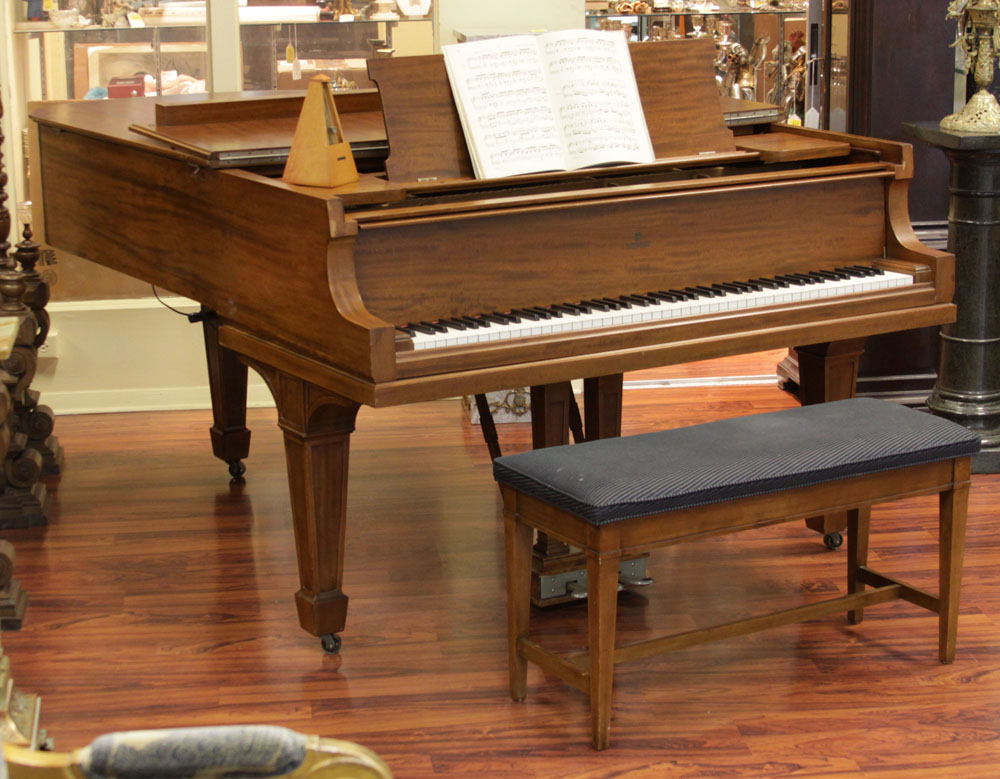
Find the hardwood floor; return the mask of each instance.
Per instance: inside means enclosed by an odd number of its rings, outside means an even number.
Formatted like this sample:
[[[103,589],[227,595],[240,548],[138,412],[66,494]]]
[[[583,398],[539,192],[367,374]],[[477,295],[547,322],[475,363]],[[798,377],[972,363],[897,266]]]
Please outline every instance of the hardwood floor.
[[[15,572],[31,595],[23,630],[2,636],[18,687],[42,695],[42,722],[61,750],[76,748],[109,730],[206,724],[267,723],[359,742],[380,752],[399,777],[715,777],[719,776],[996,777],[1000,752],[1000,476],[974,476],[957,658],[949,667],[937,663],[936,618],[902,601],[869,609],[861,626],[849,626],[841,616],[701,646],[617,669],[611,749],[599,754],[591,750],[586,697],[531,667],[527,700],[514,704],[507,695],[502,534],[498,496],[485,446],[454,400],[386,410],[362,409],[353,441],[346,583],[351,605],[341,655],[323,655],[318,640],[298,629],[292,598],[297,582],[281,438],[270,409],[250,412],[254,437],[245,486],[229,486],[226,467],[210,455],[208,411],[58,417],[57,431],[66,451],[66,472],[50,484],[55,499],[48,528],[5,533],[17,548]],[[825,550],[820,537],[795,523],[659,551],[649,561],[654,585],[620,597],[620,639],[631,640],[696,624],[723,621],[844,591],[845,552]],[[625,433],[789,407],[794,400],[770,386],[626,391]],[[936,498],[878,508],[873,515],[872,558],[879,568],[936,589]],[[584,605],[548,609],[534,622],[540,642],[572,647],[586,634]],[[527,447],[527,425],[506,425],[499,429],[505,452]]]

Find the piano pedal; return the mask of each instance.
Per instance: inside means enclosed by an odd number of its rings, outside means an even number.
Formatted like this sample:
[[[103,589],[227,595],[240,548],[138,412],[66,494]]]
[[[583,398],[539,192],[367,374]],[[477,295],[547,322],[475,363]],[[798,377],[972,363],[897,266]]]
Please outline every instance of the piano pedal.
[[[547,575],[538,576],[540,597],[533,599],[536,605],[544,606],[584,599],[587,597],[587,571],[582,569]],[[646,576],[646,556],[621,562],[619,566],[619,576],[618,591],[646,586],[654,582],[651,577]]]

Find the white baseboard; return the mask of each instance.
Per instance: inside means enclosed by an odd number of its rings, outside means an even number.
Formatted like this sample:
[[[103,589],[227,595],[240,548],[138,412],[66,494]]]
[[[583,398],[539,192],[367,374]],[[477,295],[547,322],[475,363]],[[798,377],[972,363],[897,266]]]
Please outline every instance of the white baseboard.
[[[42,392],[41,402],[60,414],[104,413],[126,411],[197,409],[211,407],[201,326],[166,308],[154,298],[139,299],[55,302],[46,307],[52,319],[51,330],[55,335],[57,357],[41,358],[32,387]],[[254,407],[274,405],[271,395],[262,380],[251,371],[247,405]],[[163,302],[185,313],[197,312],[198,304],[186,298],[163,298]]]

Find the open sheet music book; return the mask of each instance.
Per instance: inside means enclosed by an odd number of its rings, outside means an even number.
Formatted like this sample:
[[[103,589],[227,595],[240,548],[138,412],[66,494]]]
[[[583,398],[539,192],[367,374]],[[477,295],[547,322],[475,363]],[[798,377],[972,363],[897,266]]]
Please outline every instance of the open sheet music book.
[[[555,170],[569,170],[602,164],[654,162],[655,158],[639,97],[627,43],[621,32],[578,29],[534,35],[514,36],[442,46],[450,83],[477,178],[492,178]]]

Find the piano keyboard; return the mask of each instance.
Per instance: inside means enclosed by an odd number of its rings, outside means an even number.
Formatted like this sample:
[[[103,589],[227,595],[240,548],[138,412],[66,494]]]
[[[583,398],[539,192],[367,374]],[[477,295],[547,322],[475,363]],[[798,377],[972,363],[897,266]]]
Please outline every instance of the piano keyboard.
[[[415,350],[446,347],[678,318],[861,293],[909,285],[914,281],[910,275],[859,265],[816,271],[650,292],[545,306],[413,323],[396,328],[411,336]]]

